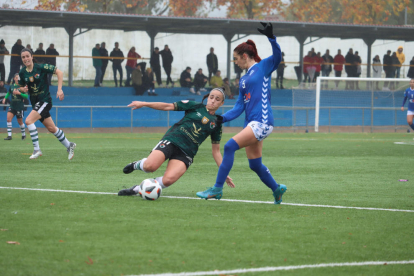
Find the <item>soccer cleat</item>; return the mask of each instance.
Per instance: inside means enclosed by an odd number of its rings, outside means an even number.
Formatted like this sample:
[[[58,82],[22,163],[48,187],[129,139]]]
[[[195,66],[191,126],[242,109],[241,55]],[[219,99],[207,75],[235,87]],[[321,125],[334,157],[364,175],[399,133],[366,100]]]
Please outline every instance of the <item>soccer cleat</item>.
[[[69,153],[68,158],[68,160],[71,160],[74,156],[74,150],[76,147],[76,143],[74,143],[70,142],[70,145],[68,149],[67,148],[68,155]]]
[[[279,186],[273,193],[273,197],[274,195],[275,200],[274,204],[280,204],[282,201],[282,197],[285,192],[286,192],[287,188],[285,185],[281,184],[279,184]]]
[[[12,136],[7,136],[9,137],[4,138],[4,140],[12,140]]]
[[[26,139],[26,134],[24,137],[23,135],[21,139],[24,140]]]
[[[133,190],[137,187],[139,187],[138,185],[134,185],[133,187],[126,189],[121,190],[118,192],[118,196],[131,196],[136,195],[140,192]],[[136,189],[139,190],[139,189],[140,188]]]
[[[131,163],[130,163],[124,167],[123,172],[126,174],[132,173],[137,167],[139,171],[141,169],[139,168],[141,160],[137,160],[139,161],[135,161]]]
[[[34,150],[33,154],[28,158],[32,159],[36,159],[41,156],[42,156],[42,152],[39,150]]]
[[[206,199],[206,200],[214,198],[220,200],[222,197],[222,192],[223,188],[216,187],[212,186],[214,187],[209,188],[205,191],[201,192],[197,192],[196,194],[198,197]]]

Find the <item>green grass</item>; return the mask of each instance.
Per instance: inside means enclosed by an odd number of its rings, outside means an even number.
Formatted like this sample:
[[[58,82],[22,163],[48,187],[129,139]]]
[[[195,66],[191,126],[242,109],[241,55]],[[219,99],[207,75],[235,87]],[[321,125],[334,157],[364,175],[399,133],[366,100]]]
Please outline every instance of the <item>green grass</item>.
[[[120,275],[221,270],[275,266],[288,266],[352,262],[414,260],[414,213],[347,209],[322,208],[306,206],[259,204],[210,200],[193,200],[162,197],[155,202],[145,201],[137,197],[119,197],[115,195],[80,194],[22,190],[0,189],[0,229],[9,229],[0,233],[0,275]],[[273,133],[264,143],[264,161],[278,182],[286,184],[289,189],[283,198],[284,203],[296,203],[414,210],[411,161],[414,145],[394,145],[395,141],[413,142],[411,134],[285,134]],[[39,134],[43,156],[36,160],[28,160],[32,149],[30,138],[23,142],[16,132],[12,141],[1,141],[1,186],[47,189],[110,192],[115,193],[124,186],[129,187],[138,183],[143,179],[162,175],[165,165],[153,174],[135,173],[125,176],[121,170],[128,162],[145,157],[162,136],[161,134],[79,134],[66,132],[66,136],[78,144],[73,161],[68,161],[66,151],[52,134]],[[210,142],[205,141],[188,172],[173,186],[163,191],[164,196],[195,197],[195,193],[214,183],[217,169],[211,154]],[[238,151],[231,174],[236,184],[236,189],[225,188],[223,199],[238,199],[262,201],[273,201],[271,192],[249,168],[244,151]],[[323,268],[312,268],[288,271],[251,273],[255,275],[412,275],[414,265],[399,265]],[[7,244],[6,241],[18,241],[21,245]],[[225,134],[222,141],[227,141],[232,135]],[[410,179],[400,183],[398,179]]]

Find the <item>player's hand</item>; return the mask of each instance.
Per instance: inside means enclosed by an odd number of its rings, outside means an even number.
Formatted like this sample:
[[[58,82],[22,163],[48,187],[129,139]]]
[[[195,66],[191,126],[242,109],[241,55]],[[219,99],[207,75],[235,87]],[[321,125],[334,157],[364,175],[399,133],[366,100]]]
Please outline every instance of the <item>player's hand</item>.
[[[27,85],[25,86],[20,88],[19,91],[26,93],[28,92],[28,86]]]
[[[404,107],[401,107],[401,111],[404,111]]]
[[[261,29],[257,28],[258,31],[264,35],[265,35],[269,38],[274,38],[273,32],[273,28],[271,23],[270,22],[268,23],[261,22],[261,23],[264,28],[265,29]]]
[[[61,102],[64,98],[64,94],[62,90],[60,88],[57,92],[56,97],[57,99],[58,97]]]
[[[226,181],[227,185],[231,188],[235,188],[235,184],[233,183],[233,179],[228,176],[227,175]]]
[[[132,103],[128,105],[128,107],[132,107],[132,110],[134,110],[144,107],[145,102],[139,101],[132,101],[134,102],[130,102]]]
[[[3,104],[5,104],[5,100],[7,99],[3,98],[2,103]]]
[[[14,89],[13,92],[14,95],[20,95],[21,93],[18,89]]]

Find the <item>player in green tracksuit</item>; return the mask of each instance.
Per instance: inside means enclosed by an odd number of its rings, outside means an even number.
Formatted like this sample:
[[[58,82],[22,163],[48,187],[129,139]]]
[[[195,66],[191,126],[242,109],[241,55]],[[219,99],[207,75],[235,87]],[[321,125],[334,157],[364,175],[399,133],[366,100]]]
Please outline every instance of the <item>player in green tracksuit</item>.
[[[182,101],[174,103],[150,102],[145,102],[135,101],[127,106],[137,109],[145,107],[166,111],[185,111],[185,116],[168,130],[161,140],[154,148],[148,157],[128,164],[124,169],[124,173],[128,174],[136,170],[140,170],[148,173],[154,172],[169,158],[167,169],[162,176],[155,178],[163,189],[168,187],[177,181],[187,170],[192,163],[195,156],[201,143],[209,136],[211,137],[212,147],[212,156],[219,167],[222,161],[222,157],[219,144],[221,139],[222,127],[220,120],[220,116],[216,116],[215,112],[223,105],[225,96],[223,88],[215,88],[208,94],[204,96],[203,100],[207,98],[207,105],[191,101]],[[136,185],[131,188],[119,191],[118,196],[137,195],[139,186]],[[231,187],[235,187],[230,177],[227,177],[226,183]]]
[[[39,145],[37,127],[36,129],[35,122],[39,120],[65,147],[69,153],[68,160],[72,159],[74,155],[74,151],[76,144],[68,141],[65,136],[64,132],[57,127],[54,123],[49,112],[52,107],[52,99],[49,90],[47,75],[50,74],[56,74],[58,78],[58,86],[57,97],[60,101],[64,99],[64,94],[62,90],[63,76],[63,72],[58,69],[53,65],[45,64],[38,64],[33,62],[33,54],[31,50],[25,48],[21,52],[21,57],[24,65],[19,74],[20,77],[19,82],[20,87],[19,91],[29,93],[32,110],[26,119],[26,124],[31,136],[34,148],[34,152],[30,157],[30,159],[36,159],[42,155]]]
[[[17,90],[20,86],[18,84],[19,79],[19,75],[15,73],[14,78],[14,83],[10,85],[10,87],[2,103],[5,104],[6,99],[8,99],[10,95],[12,97],[7,115],[7,128],[8,136],[3,140],[12,140],[12,120],[15,115],[18,122],[21,130],[22,136],[22,140],[26,139],[25,126],[23,122],[24,112],[24,99],[28,99],[28,95]]]

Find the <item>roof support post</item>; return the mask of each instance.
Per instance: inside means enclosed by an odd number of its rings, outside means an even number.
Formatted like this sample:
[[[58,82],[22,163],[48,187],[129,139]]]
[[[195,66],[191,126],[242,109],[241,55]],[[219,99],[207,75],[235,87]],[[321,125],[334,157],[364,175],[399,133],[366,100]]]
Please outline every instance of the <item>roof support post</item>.
[[[298,82],[301,83],[302,83],[303,66],[304,48],[304,42],[306,41],[307,37],[308,36],[302,35],[295,36],[300,45],[300,51],[299,55],[300,63],[300,68],[298,76]]]
[[[69,36],[69,61],[68,80],[68,85],[70,88],[73,84],[73,50],[74,40],[73,42],[74,36],[75,31],[76,33],[77,28],[72,26],[68,26],[70,27],[65,27],[65,29]]]
[[[368,56],[367,65],[367,77],[371,77],[371,59],[372,59],[371,55],[371,51],[372,45],[375,41],[377,39],[373,38],[363,38],[363,40],[367,46],[368,50],[368,53],[367,58]]]
[[[150,58],[154,50],[154,46],[155,42],[154,44],[155,36],[156,36],[158,32],[153,29],[150,29],[146,31],[148,35],[150,38]]]
[[[225,33],[227,34],[223,34],[223,35],[227,42],[227,58],[226,62],[227,70],[227,77],[230,81],[231,63],[232,57],[231,52],[231,41],[234,35],[233,33]]]

